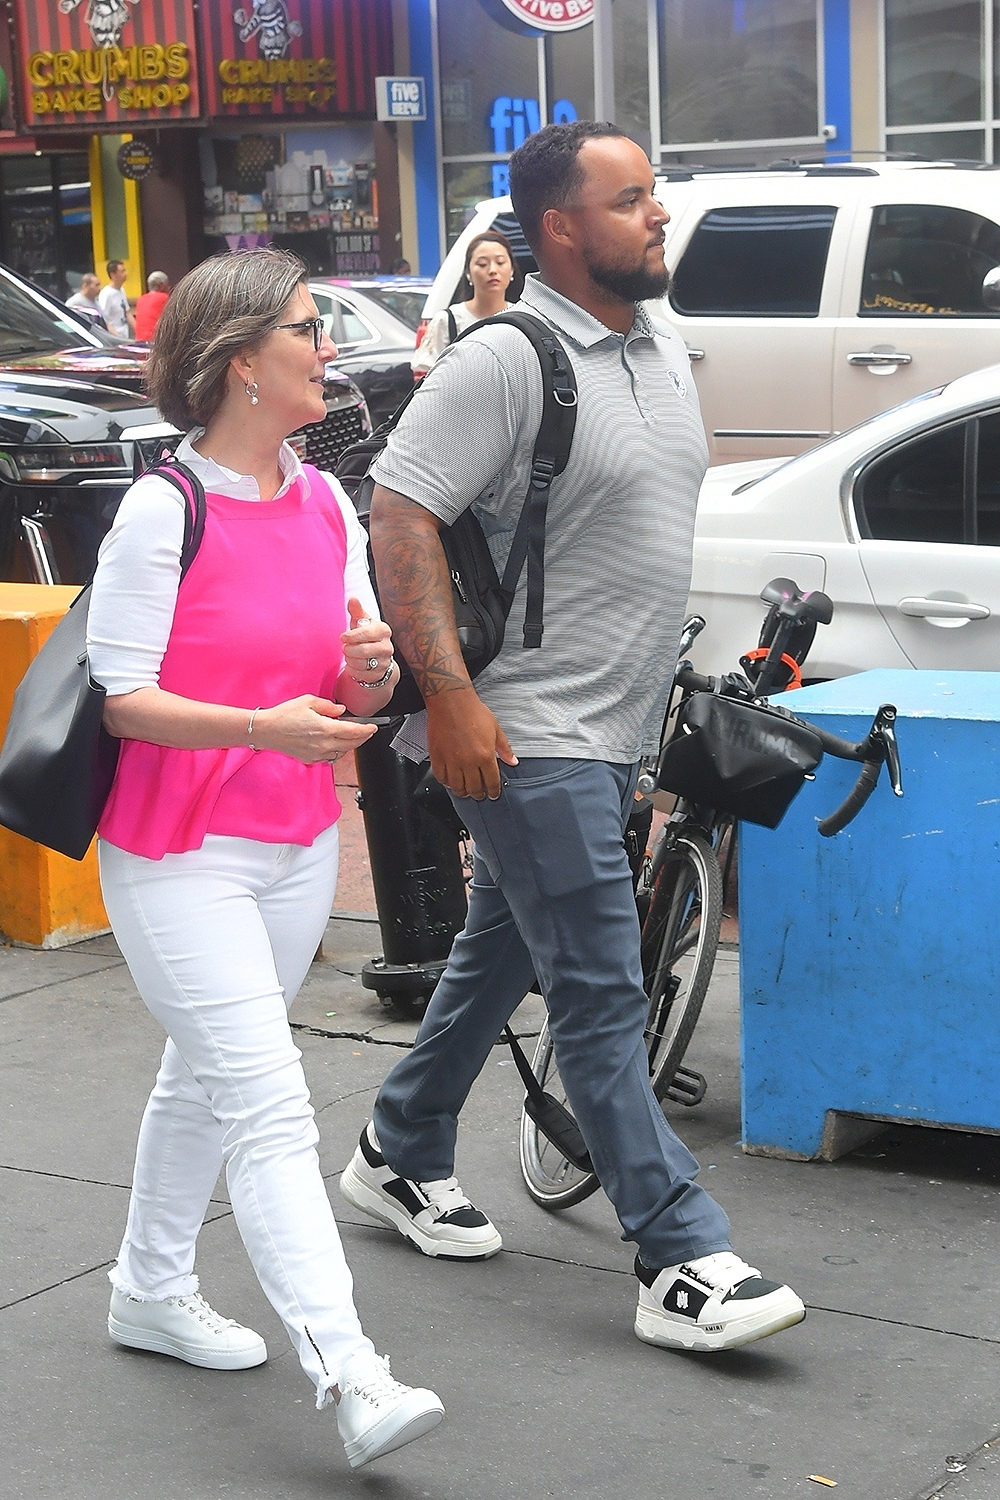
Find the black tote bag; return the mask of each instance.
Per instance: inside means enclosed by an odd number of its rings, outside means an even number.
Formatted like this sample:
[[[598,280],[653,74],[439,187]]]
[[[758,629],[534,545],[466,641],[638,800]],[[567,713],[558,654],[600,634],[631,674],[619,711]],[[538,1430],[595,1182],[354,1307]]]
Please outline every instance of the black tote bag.
[[[91,679],[86,642],[91,585],[86,584],[29,667],[15,694],[9,722],[0,752],[0,824],[25,837],[77,860],[83,859],[92,840],[111,789],[121,744],[102,727],[106,690]],[[182,579],[194,558],[204,529],[205,503],[203,488],[193,474],[174,460],[155,471],[175,484],[185,497],[185,535],[182,553]]]

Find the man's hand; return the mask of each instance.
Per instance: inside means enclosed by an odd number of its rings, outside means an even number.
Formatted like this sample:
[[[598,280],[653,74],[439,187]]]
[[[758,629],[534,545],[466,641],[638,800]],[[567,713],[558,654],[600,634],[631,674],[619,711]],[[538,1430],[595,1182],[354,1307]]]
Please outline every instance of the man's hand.
[[[516,766],[517,759],[499,722],[471,686],[441,693],[428,700],[428,745],[433,775],[449,790],[459,797],[496,800],[501,793],[500,761]]]

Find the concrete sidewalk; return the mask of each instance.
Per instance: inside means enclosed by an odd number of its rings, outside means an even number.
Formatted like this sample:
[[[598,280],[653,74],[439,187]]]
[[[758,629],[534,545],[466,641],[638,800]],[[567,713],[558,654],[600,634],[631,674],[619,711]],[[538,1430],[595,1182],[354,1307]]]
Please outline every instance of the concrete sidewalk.
[[[901,1128],[830,1166],[746,1158],[739,1149],[737,957],[724,952],[688,1060],[709,1078],[708,1096],[696,1109],[670,1111],[734,1223],[737,1249],[767,1274],[789,1280],[810,1304],[806,1323],[742,1352],[690,1357],[652,1349],[634,1339],[632,1258],[603,1195],[555,1217],[533,1206],[518,1176],[517,1133],[521,1091],[506,1049],[495,1049],[464,1114],[458,1169],[463,1182],[503,1230],[506,1252],[485,1264],[433,1263],[348,1208],[335,1188],[383,1075],[415,1028],[388,1019],[357,978],[362,962],[380,949],[374,920],[336,918],[293,1014],[322,1130],[323,1164],[353,1269],[363,1321],[402,1379],[433,1385],[448,1407],[447,1422],[430,1437],[352,1476],[329,1413],[318,1414],[282,1329],[255,1282],[220,1184],[200,1242],[199,1270],[208,1299],[266,1336],[272,1358],[259,1370],[222,1374],[116,1348],[107,1339],[108,1268],[122,1232],[137,1125],[163,1040],[138,999],[112,938],[100,938],[51,953],[0,948],[0,1500],[306,1500],[360,1494],[398,1500],[505,1500],[506,1496],[622,1500],[820,1496],[813,1474],[834,1479],[844,1500],[997,1500],[1000,1478],[1000,1260],[997,1249],[1000,1146],[995,1139]],[[516,1018],[521,1033],[537,1031],[542,1003],[530,996]]]

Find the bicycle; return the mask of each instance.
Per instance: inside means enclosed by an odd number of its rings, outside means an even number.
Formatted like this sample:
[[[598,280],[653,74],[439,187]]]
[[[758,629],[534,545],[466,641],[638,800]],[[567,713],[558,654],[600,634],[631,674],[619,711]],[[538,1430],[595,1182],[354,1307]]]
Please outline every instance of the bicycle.
[[[733,855],[735,816],[678,797],[637,883],[644,985],[649,1001],[645,1034],[653,1092],[661,1105],[667,1098],[691,1107],[705,1097],[705,1079],[680,1065],[700,1015],[714,965],[721,929],[724,884]],[[803,594],[792,581],[778,578],[765,587],[760,598],[770,605],[757,648],[740,659],[745,675],[731,673],[719,680],[698,675],[684,657],[706,622],[696,615],[685,623],[674,687],[681,695],[680,705],[694,693],[712,692],[757,705],[770,693],[801,685],[801,668],[818,626],[832,620],[833,603],[823,594]],[[530,1097],[520,1119],[519,1154],[522,1176],[533,1200],[553,1211],[574,1206],[589,1197],[600,1185],[585,1152],[573,1149],[574,1134],[546,1133],[533,1115]],[[809,724],[826,753],[863,763],[858,782],[841,807],[818,827],[828,837],[855,818],[873,791],[886,760],[894,793],[902,795],[892,705],[882,706],[866,739],[855,746]],[[557,1102],[571,1122],[547,1025],[543,1023],[530,1068],[539,1086]],[[659,787],[654,766],[644,768],[638,789],[653,796]],[[661,755],[669,739],[674,708],[672,692],[661,738]],[[789,711],[770,705],[771,711],[802,725]]]

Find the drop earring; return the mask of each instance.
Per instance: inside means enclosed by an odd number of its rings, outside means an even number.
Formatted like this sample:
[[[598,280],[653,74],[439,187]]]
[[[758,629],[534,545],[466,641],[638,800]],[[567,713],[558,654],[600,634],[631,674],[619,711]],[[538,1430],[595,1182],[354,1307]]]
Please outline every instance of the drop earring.
[[[258,386],[256,382],[248,379],[245,383],[245,388],[250,400],[251,405],[255,405],[259,404],[258,390]]]

